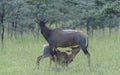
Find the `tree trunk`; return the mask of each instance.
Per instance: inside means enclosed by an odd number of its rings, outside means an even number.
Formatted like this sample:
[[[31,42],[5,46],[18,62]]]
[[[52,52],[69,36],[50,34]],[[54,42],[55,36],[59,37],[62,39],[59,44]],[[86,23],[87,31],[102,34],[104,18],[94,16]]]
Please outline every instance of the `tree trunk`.
[[[4,30],[5,32],[4,21],[5,11],[4,4],[3,6],[1,16],[1,38],[2,48],[4,48]]]
[[[109,26],[109,36],[111,36],[112,30],[110,23]]]
[[[2,48],[4,48],[4,33],[5,27],[4,29],[4,24],[2,22],[2,29],[1,36]]]
[[[87,25],[86,23],[87,30],[87,34],[90,35],[90,31],[89,20],[87,20]]]
[[[13,36],[14,26],[14,22],[12,22],[12,23],[11,27],[12,25],[11,30],[11,39]]]
[[[15,22],[14,25],[14,36],[16,40],[17,38],[17,22]]]

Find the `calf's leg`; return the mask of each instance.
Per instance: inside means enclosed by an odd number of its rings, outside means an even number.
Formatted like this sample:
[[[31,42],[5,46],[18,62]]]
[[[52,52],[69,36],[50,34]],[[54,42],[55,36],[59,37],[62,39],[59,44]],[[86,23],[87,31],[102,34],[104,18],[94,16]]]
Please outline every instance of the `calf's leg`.
[[[40,60],[49,56],[41,55],[37,57],[35,69],[39,69]]]

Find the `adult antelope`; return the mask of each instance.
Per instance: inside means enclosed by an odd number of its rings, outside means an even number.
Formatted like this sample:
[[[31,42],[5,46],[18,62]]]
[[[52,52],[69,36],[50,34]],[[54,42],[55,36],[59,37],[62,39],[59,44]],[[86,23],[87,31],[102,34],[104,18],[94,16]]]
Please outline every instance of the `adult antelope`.
[[[80,47],[86,56],[87,56],[88,60],[88,64],[90,67],[90,54],[87,49],[88,44],[87,39],[88,38],[87,34],[81,31],[77,30],[65,29],[67,30],[59,29],[60,28],[55,29],[51,29],[46,26],[46,22],[44,21],[39,21],[38,23],[42,34],[49,44],[50,46],[50,52],[54,60],[54,55],[56,54],[54,50],[56,50],[54,48],[58,49],[56,48],[61,47],[67,47],[76,46],[80,46]]]

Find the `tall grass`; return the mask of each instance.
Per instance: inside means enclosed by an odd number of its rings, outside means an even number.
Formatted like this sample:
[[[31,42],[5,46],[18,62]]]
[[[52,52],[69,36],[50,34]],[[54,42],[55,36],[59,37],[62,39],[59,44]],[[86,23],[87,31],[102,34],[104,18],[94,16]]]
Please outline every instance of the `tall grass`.
[[[93,37],[89,37],[89,47],[88,49],[91,54],[91,69],[90,71],[87,65],[87,59],[82,50],[80,52],[76,57],[72,63],[70,64],[68,69],[67,70],[59,69],[61,70],[56,70],[55,68],[55,64],[52,64],[52,68],[50,70],[48,69],[49,63],[49,59],[47,58],[42,61],[41,60],[40,69],[38,70],[34,70],[34,69],[36,58],[38,55],[42,54],[42,48],[43,44],[47,43],[44,38],[40,35],[40,38],[38,39],[29,34],[26,34],[22,39],[20,38],[16,39],[18,40],[5,38],[5,44],[4,49],[1,49],[1,44],[0,47],[0,75],[119,75],[120,69],[120,48],[120,31],[118,32],[113,32],[110,37],[109,34],[107,30],[106,29],[104,36],[101,32],[97,31],[96,30]]]

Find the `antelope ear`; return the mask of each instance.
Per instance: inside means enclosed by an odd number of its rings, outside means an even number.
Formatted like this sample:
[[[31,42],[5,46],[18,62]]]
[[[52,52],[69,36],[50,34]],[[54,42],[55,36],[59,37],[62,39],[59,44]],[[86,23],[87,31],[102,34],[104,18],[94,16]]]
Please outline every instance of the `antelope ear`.
[[[36,17],[34,21],[39,24],[41,22],[47,23],[48,22],[45,16],[43,16],[39,14],[35,15],[35,17]]]

